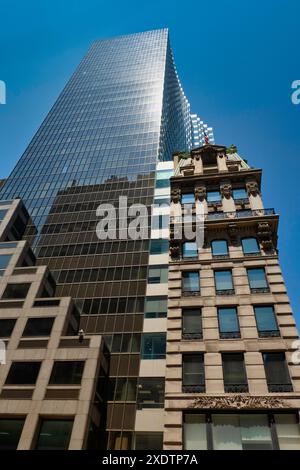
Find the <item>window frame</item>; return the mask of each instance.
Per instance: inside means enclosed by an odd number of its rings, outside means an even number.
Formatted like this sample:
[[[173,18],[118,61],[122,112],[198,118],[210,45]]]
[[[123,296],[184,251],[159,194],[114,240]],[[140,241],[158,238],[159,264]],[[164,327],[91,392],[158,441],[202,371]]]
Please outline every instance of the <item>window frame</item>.
[[[253,305],[253,310],[257,328],[258,334],[260,338],[273,337],[279,337],[282,335],[281,334],[276,313],[274,307],[274,305],[270,305],[266,304],[267,305],[258,304],[260,305]],[[255,310],[260,308],[271,308],[273,313],[274,320],[276,325],[276,330],[260,330],[258,321],[258,317],[256,312],[257,311]]]
[[[200,271],[198,270],[184,270],[182,271],[181,282],[181,287],[182,295],[185,296],[191,296],[200,295],[201,290],[200,285]],[[197,274],[197,278],[198,290],[187,290],[185,287],[185,276],[189,274]]]
[[[270,291],[270,289],[267,275],[265,267],[248,267],[246,268],[248,281],[250,292],[254,294],[259,293],[269,293]],[[266,285],[263,287],[251,287],[251,280],[249,274],[249,272],[254,271],[256,270],[260,270],[264,272],[265,281]]]
[[[229,256],[229,247],[228,240],[224,239],[213,239],[215,240],[211,240],[210,244],[212,256],[215,259],[228,258]],[[226,253],[218,254],[214,254],[213,244],[216,242],[225,242],[226,244],[226,249],[227,247]]]
[[[217,308],[218,326],[220,339],[240,339],[241,337],[241,332],[239,318],[238,311],[238,307],[236,306],[218,306]],[[225,310],[228,309],[233,309],[235,310],[237,325],[238,328],[237,331],[226,332],[222,332],[221,329],[221,325],[219,311],[221,310]]]
[[[221,356],[222,358],[222,365],[223,377],[224,389],[225,393],[248,393],[249,389],[247,373],[245,362],[245,359],[244,352],[222,352]],[[224,363],[225,365],[224,357],[228,357],[230,356],[240,356],[243,360],[239,362],[242,364],[242,368],[245,381],[244,382],[236,383],[237,384],[228,382],[226,384],[225,375],[225,370]]]
[[[233,273],[231,268],[227,268],[229,269],[215,269],[213,270],[214,274],[214,278],[215,288],[216,295],[234,295],[235,293],[235,288],[233,278]],[[232,288],[228,289],[218,289],[217,280],[217,273],[221,273],[219,272],[228,272],[230,273]]]
[[[286,357],[286,353],[283,351],[263,351],[262,356],[267,384],[269,393],[290,392],[294,391],[293,383],[291,378],[291,374],[289,369],[288,362]],[[265,357],[267,354],[272,355],[280,355],[285,359],[282,362],[286,374],[289,380],[288,382],[284,383],[274,384],[276,383],[271,383],[269,380],[266,363]]]

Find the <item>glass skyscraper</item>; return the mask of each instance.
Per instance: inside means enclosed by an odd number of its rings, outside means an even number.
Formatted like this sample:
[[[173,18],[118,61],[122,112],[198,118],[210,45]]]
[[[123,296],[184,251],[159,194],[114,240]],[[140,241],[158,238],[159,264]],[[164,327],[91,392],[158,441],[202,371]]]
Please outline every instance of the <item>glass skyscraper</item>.
[[[184,94],[176,71],[167,28],[98,41],[92,45],[67,84],[0,191],[0,199],[22,198],[34,222],[27,229],[24,237],[34,243],[38,264],[48,264],[57,282],[57,295],[70,295],[75,299],[81,312],[81,326],[86,332],[103,334],[112,352],[110,370],[110,386],[107,392],[108,406],[106,424],[109,448],[130,447],[134,425],[141,339],[144,319],[144,305],[148,272],[149,240],[114,240],[100,241],[96,235],[96,210],[100,203],[111,203],[117,206],[119,196],[128,196],[128,205],[141,202],[148,207],[153,203],[157,164],[172,159],[172,152],[189,150],[193,143],[190,107]],[[157,243],[155,250],[168,250],[166,243]]]

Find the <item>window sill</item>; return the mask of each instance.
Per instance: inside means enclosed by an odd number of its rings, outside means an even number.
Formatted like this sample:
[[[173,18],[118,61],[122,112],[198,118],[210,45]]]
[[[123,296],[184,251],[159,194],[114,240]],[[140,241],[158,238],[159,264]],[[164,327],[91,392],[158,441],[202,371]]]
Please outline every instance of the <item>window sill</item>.
[[[220,339],[240,339],[241,337],[240,332],[230,332],[226,333],[220,333]]]
[[[248,385],[244,384],[234,384],[230,385],[224,385],[225,394],[226,393],[247,393],[249,392]]]
[[[182,388],[182,392],[185,393],[205,393],[205,385],[191,385],[187,386],[183,385]]]
[[[268,287],[266,288],[250,288],[251,294],[267,293],[270,293],[270,289]]]
[[[234,295],[235,293],[234,289],[230,289],[226,290],[216,290],[216,295]]]

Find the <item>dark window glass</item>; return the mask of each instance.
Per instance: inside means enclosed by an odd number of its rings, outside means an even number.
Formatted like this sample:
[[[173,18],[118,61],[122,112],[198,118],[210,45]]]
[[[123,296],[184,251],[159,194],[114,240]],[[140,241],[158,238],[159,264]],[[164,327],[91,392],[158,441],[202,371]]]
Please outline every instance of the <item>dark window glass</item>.
[[[137,432],[135,435],[135,450],[155,450],[155,451],[164,449],[163,448],[163,433],[149,432]]]
[[[248,237],[250,238],[246,238],[242,239],[242,244],[243,252],[245,255],[250,254],[255,254],[260,253],[260,247],[259,247],[257,239],[253,237]]]
[[[220,334],[220,338],[240,338],[240,332],[238,319],[237,312],[236,308],[218,308],[218,314]]]
[[[18,246],[18,242],[6,242],[4,243],[0,243],[0,249],[7,249],[16,248]]]
[[[231,270],[220,270],[214,272],[216,289],[217,293],[233,293],[234,288],[233,285],[232,274]]]
[[[228,256],[228,244],[226,240],[215,240],[211,242],[211,244],[212,252],[213,256]]]
[[[46,419],[42,420],[38,437],[36,447],[37,450],[67,450],[69,443],[71,435],[73,424],[73,420],[51,420]]]
[[[161,377],[147,377],[145,378],[139,378],[138,385],[138,395],[137,400],[139,409],[146,408],[163,408],[164,404],[165,379]]]
[[[0,270],[5,270],[9,263],[12,255],[1,255],[0,253]]]
[[[35,384],[40,370],[41,362],[13,362],[11,366],[5,383],[11,385],[33,385]]]
[[[168,282],[168,267],[166,266],[152,266],[154,267],[149,267],[148,276],[148,282],[149,284],[166,283]]]
[[[169,249],[169,241],[165,239],[158,239],[156,240],[151,240],[150,247],[150,254],[160,254],[167,253]]]
[[[256,290],[268,290],[268,285],[264,268],[248,268],[247,271],[249,281],[250,289],[255,291]]]
[[[165,296],[157,296],[153,297],[149,297],[146,299],[145,306],[145,318],[159,318],[166,317],[167,315],[167,297]]]
[[[53,366],[49,384],[54,385],[79,385],[81,382],[84,366],[84,361],[56,361]]]
[[[155,195],[153,204],[156,205],[169,205],[170,203],[170,197],[168,196],[156,196]]]
[[[182,274],[182,287],[183,293],[187,294],[190,293],[199,293],[200,289],[200,281],[199,272],[197,271],[183,271]]]
[[[260,336],[279,336],[280,334],[273,306],[255,306],[254,309],[257,326],[258,331]]]
[[[166,333],[144,333],[142,337],[142,344],[141,353],[142,359],[164,359],[166,351]]]
[[[182,309],[182,331],[184,339],[202,338],[202,321],[201,310],[197,309]]]
[[[137,380],[136,378],[132,378],[128,379],[126,378],[120,377],[116,379],[115,392],[115,401],[136,401]]]
[[[39,317],[41,318],[30,318],[28,319],[22,336],[26,337],[43,336],[49,336],[51,333],[52,328],[54,320],[54,318],[53,317],[49,317],[45,318]]]
[[[236,201],[237,200],[241,199],[239,200],[247,199],[248,197],[248,196],[246,188],[237,188],[232,190],[233,197]]]
[[[25,283],[27,284],[8,284],[2,296],[3,299],[22,299],[26,298],[28,292],[31,284],[29,283]]]
[[[270,392],[276,392],[293,391],[290,377],[288,367],[286,361],[285,354],[281,352],[269,353],[263,353],[264,364],[269,391]]]
[[[248,390],[247,380],[245,367],[244,362],[244,355],[241,353],[227,353],[222,355],[223,371],[225,392],[234,392],[232,393],[241,392],[247,392]]]
[[[3,338],[9,338],[11,335],[15,325],[16,321],[16,319],[0,319],[0,339]]]
[[[0,418],[0,450],[16,450],[18,445],[24,424],[25,419],[4,419]]]
[[[220,191],[207,191],[207,202],[217,202],[221,201],[221,195]]]
[[[1,222],[4,218],[8,210],[9,209],[0,209],[0,220]]]
[[[186,194],[182,194],[181,199],[181,203],[184,204],[194,204],[195,202],[195,197],[194,193],[184,193]]]
[[[197,243],[195,242],[186,242],[182,244],[182,254],[184,258],[197,258],[198,256],[198,252]]]
[[[205,379],[204,362],[204,358],[203,354],[193,354],[189,355],[183,355],[183,375],[182,379],[183,389],[184,392],[190,392],[194,391],[203,392],[205,391]]]

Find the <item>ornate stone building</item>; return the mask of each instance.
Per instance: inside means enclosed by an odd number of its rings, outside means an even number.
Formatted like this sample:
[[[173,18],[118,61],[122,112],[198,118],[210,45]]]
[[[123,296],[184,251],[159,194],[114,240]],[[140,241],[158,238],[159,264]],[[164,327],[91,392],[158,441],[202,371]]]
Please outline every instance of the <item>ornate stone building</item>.
[[[261,170],[252,168],[237,154],[235,146],[228,149],[222,146],[206,145],[185,154],[174,155],[175,176],[171,178],[170,248],[165,398],[164,450],[197,449],[300,449],[299,413],[300,403],[300,368],[293,359],[298,334],[278,259],[277,244],[278,216],[273,209],[264,208],[261,192]],[[196,219],[196,212],[200,207],[204,212],[204,247],[197,247],[196,242],[179,235],[180,215],[184,213],[187,226],[194,227]]]

